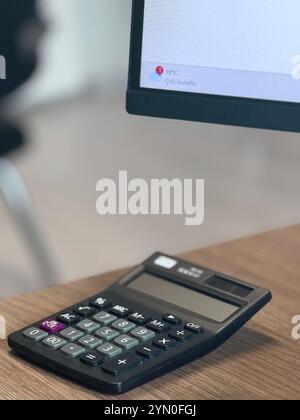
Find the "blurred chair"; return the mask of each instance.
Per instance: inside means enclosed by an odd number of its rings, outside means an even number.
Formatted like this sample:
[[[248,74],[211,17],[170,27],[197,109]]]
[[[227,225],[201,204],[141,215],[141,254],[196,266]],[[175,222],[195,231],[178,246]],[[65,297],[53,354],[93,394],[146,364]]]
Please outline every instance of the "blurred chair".
[[[27,190],[21,177],[14,164],[9,160],[4,158],[0,158],[0,191],[16,225],[25,242],[30,250],[33,257],[35,259],[42,283],[46,285],[51,285],[57,278],[56,270],[47,247],[35,218],[30,201]]]
[[[0,9],[0,55],[5,58],[7,79],[0,81],[0,100],[13,92],[31,76],[37,66],[37,45],[44,28],[36,9],[36,0],[1,0]],[[29,247],[35,259],[40,272],[42,282],[48,285],[57,279],[56,271],[33,214],[27,191],[21,177],[13,163],[3,157],[24,144],[24,137],[21,131],[7,123],[0,115],[0,193],[2,193],[7,206],[18,228]]]

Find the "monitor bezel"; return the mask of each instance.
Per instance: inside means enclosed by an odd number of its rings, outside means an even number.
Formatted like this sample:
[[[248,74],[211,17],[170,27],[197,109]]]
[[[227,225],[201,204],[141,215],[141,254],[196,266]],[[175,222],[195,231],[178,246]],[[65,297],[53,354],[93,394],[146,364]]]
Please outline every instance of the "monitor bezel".
[[[227,125],[295,132],[300,132],[300,103],[295,103],[214,95],[190,93],[143,88],[140,85],[144,15],[145,0],[133,0],[130,57],[129,75],[127,95],[127,111],[131,114],[136,115],[183,120]]]

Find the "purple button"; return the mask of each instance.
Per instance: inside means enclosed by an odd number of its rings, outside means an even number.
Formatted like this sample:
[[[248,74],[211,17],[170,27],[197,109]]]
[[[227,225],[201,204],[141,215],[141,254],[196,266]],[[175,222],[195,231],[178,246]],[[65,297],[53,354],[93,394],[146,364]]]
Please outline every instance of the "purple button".
[[[61,323],[54,320],[48,320],[39,325],[40,329],[50,334],[57,334],[63,330],[64,328],[65,330],[65,325]]]

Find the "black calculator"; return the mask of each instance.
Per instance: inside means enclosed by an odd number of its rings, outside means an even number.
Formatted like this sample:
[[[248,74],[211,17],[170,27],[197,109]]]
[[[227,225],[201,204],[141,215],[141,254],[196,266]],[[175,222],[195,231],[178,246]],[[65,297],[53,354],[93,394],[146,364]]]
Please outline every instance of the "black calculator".
[[[36,323],[9,336],[8,340],[10,347],[25,358],[78,382],[106,393],[120,394],[128,391],[209,353],[220,346],[271,300],[271,292],[261,288],[167,255],[157,253],[108,289],[101,293]]]

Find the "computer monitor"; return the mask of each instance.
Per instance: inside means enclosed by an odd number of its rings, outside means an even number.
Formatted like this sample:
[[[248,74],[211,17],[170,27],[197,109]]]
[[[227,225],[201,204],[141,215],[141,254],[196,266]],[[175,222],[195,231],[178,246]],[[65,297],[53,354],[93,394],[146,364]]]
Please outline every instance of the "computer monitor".
[[[127,97],[127,108],[129,113],[159,117],[289,131],[300,132],[300,0],[133,0],[133,11],[129,81]]]

